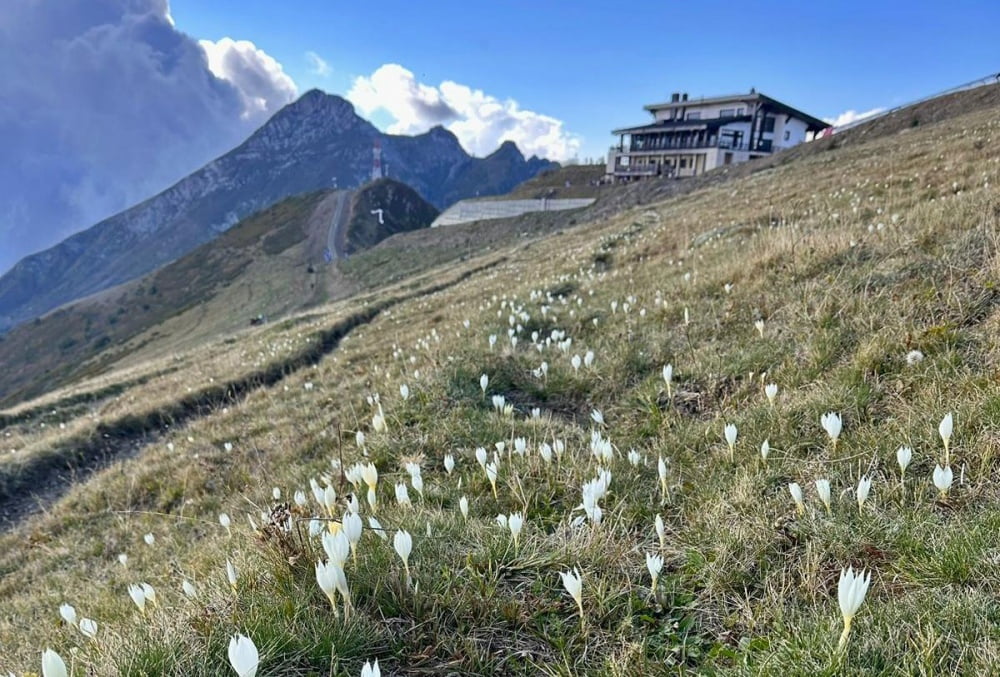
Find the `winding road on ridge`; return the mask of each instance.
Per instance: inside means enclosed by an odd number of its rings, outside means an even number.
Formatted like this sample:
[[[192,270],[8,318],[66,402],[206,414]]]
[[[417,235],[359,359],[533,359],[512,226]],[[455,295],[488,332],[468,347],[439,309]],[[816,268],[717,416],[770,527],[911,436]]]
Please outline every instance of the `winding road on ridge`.
[[[347,208],[353,196],[353,191],[343,190],[336,194],[337,201],[327,235],[327,247],[334,260],[346,258],[345,252],[346,242],[346,230],[348,217],[350,213]]]

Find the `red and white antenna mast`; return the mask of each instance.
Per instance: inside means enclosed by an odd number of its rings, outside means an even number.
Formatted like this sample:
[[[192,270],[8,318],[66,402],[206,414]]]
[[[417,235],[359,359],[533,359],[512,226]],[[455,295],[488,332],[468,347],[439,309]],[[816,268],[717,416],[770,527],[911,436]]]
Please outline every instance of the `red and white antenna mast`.
[[[373,158],[371,178],[374,181],[380,179],[383,175],[381,161],[381,144],[380,139],[376,137],[373,144]]]

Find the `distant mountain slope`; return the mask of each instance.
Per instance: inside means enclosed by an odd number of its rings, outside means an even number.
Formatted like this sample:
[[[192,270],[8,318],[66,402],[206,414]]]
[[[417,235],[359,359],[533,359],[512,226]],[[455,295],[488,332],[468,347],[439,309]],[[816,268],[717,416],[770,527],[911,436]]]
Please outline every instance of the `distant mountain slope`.
[[[341,219],[348,252],[360,251],[394,234],[427,227],[439,212],[409,187],[387,178],[351,191],[324,190],[288,198],[249,217],[216,238],[175,261],[143,277],[73,303],[15,328],[0,339],[0,403],[45,391],[83,375],[101,372],[106,366],[131,356],[193,345],[248,325],[253,318],[275,316],[350,294],[355,286],[324,260],[341,199],[347,203]],[[383,225],[371,211],[377,207],[383,210]]]
[[[135,278],[173,260],[228,229],[240,219],[289,196],[322,189],[357,187],[370,178],[374,140],[381,142],[383,164],[391,176],[413,187],[428,201],[439,208],[464,197],[502,193],[555,164],[535,158],[526,161],[513,144],[506,144],[486,158],[470,158],[453,134],[439,127],[414,137],[381,134],[372,124],[357,115],[348,101],[313,89],[277,113],[244,143],[154,197],[73,236],[54,247],[23,259],[0,279],[0,330],[40,315],[60,305]]]

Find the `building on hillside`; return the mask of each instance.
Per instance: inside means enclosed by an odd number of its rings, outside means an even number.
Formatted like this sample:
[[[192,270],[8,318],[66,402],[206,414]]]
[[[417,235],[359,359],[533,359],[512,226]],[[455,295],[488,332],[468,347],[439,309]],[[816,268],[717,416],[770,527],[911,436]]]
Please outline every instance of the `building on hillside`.
[[[611,147],[607,161],[606,178],[619,182],[651,177],[686,177],[698,175],[722,165],[737,164],[761,157],[805,141],[830,126],[823,121],[751,89],[748,94],[689,99],[687,94],[673,93],[669,102],[648,105],[644,107],[655,119],[647,124],[614,130],[613,134],[619,137],[618,144]]]

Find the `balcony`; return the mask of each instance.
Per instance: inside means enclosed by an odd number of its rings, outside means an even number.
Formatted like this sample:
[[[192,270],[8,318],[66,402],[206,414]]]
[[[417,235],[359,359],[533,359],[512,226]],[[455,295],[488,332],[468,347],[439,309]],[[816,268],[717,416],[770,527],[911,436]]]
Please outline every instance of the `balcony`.
[[[666,152],[720,148],[728,150],[769,153],[781,149],[769,139],[761,139],[756,141],[753,148],[746,142],[735,143],[730,137],[711,137],[705,140],[685,140],[668,142],[664,143],[617,145],[610,147],[610,152],[615,155],[638,155],[661,154]]]

